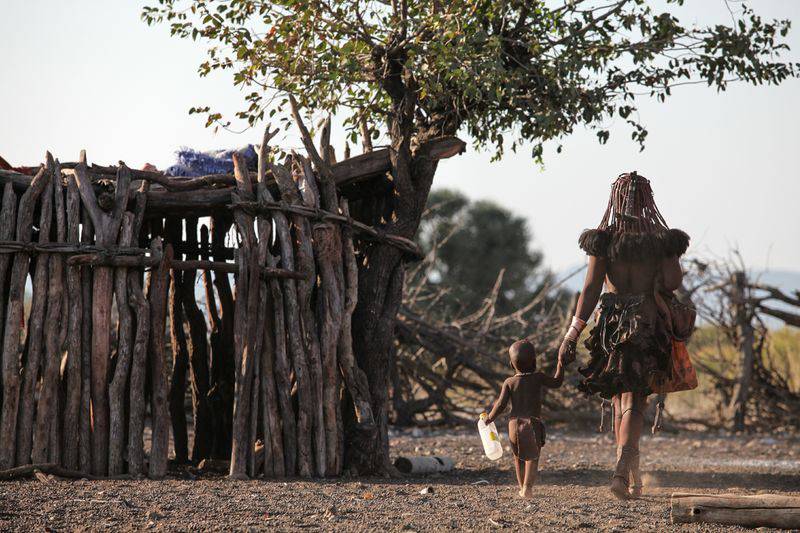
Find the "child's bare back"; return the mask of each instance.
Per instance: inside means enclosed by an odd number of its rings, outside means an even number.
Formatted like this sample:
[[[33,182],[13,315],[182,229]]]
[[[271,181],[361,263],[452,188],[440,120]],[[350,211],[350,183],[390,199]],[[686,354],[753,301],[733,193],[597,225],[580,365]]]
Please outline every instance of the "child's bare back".
[[[545,440],[545,429],[541,417],[541,408],[542,388],[558,388],[563,382],[562,360],[559,360],[555,374],[551,377],[536,370],[536,354],[533,345],[528,341],[518,341],[511,346],[509,350],[512,365],[516,371],[515,375],[505,380],[500,395],[492,409],[485,419],[487,424],[493,422],[506,408],[510,401],[511,409],[509,416],[509,438],[515,460],[515,467],[520,490],[520,496],[526,498],[531,497],[531,489],[537,475],[540,450]]]

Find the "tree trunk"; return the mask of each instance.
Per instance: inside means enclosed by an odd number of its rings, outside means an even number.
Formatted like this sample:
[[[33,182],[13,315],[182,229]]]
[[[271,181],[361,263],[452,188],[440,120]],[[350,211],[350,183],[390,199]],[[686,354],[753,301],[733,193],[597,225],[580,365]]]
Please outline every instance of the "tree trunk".
[[[357,363],[367,376],[373,416],[376,425],[374,429],[350,424],[346,438],[346,463],[361,474],[386,472],[393,469],[389,459],[388,422],[390,376],[392,365],[396,364],[393,359],[395,336],[395,319],[401,303],[404,277],[404,260],[402,252],[394,247],[377,242],[362,242],[360,248],[358,302],[352,320],[353,346]],[[411,159],[409,150],[410,134],[396,129],[409,126],[395,123],[390,128],[392,143],[392,170],[394,189],[373,206],[364,206],[363,213],[354,212],[355,218],[378,227],[382,218],[394,221],[386,226],[386,232],[411,239],[415,236],[438,163],[424,153],[418,153]],[[387,217],[385,211],[388,207],[394,212]]]

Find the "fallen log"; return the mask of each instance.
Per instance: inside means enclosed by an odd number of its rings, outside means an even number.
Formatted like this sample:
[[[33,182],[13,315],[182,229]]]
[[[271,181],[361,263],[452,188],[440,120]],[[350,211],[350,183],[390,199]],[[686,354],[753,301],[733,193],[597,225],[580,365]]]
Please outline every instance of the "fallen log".
[[[785,496],[772,494],[747,495],[747,496],[729,494],[715,495],[673,493],[671,497],[671,523],[711,523],[749,527],[769,527],[785,529],[800,529],[800,497]]]

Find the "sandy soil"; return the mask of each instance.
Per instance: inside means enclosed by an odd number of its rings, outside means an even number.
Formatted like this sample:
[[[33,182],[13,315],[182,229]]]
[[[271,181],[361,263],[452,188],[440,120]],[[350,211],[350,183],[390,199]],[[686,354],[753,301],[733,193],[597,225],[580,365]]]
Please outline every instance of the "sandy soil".
[[[311,481],[232,481],[220,476],[205,476],[192,481],[178,471],[165,481],[30,480],[0,483],[0,530],[152,529],[163,530],[296,530],[307,529],[419,531],[512,529],[561,530],[597,529],[609,531],[664,530],[716,531],[725,529],[717,526],[671,526],[669,519],[669,495],[675,491],[752,493],[762,491],[800,495],[800,447],[795,437],[743,437],[696,435],[646,437],[643,442],[642,468],[645,473],[646,493],[642,500],[627,502],[615,501],[607,491],[614,451],[610,435],[563,433],[551,430],[543,455],[540,480],[533,500],[521,501],[515,497],[516,489],[509,454],[494,463],[484,458],[476,432],[421,432],[417,430],[395,433],[392,454],[447,454],[456,460],[456,470],[446,474],[404,479],[350,479]]]

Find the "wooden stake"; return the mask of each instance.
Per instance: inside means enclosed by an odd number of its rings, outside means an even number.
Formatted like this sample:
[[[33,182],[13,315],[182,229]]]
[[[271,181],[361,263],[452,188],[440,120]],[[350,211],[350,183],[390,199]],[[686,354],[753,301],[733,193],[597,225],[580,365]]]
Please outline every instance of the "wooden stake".
[[[194,439],[192,451],[192,462],[197,463],[203,459],[210,458],[213,441],[211,432],[212,426],[210,406],[208,402],[209,378],[207,329],[204,316],[197,303],[195,293],[196,270],[188,269],[183,272],[183,277],[180,289],[182,302],[189,329],[189,345],[188,343],[192,389],[192,399],[194,430]],[[186,221],[186,243],[191,248],[197,248],[197,218],[189,217]],[[194,260],[198,256],[187,254],[187,260]]]
[[[91,430],[92,426],[91,401],[91,388],[92,310],[92,291],[93,273],[90,268],[82,268],[81,273],[81,286],[82,314],[80,319],[81,335],[81,397],[79,421],[80,425],[79,458],[80,470],[88,474],[91,470]],[[94,235],[94,230],[88,213],[84,208],[82,218],[81,243],[91,243]]]
[[[73,470],[79,470],[78,453],[80,433],[81,377],[81,333],[82,311],[81,268],[67,266],[67,289],[68,299],[67,318],[68,326],[65,411],[63,429],[63,462],[66,467]],[[74,176],[68,176],[67,181],[67,243],[78,243],[80,228],[80,198]]]
[[[253,225],[253,218],[240,210],[234,210],[234,217],[241,240],[240,256],[236,259],[239,264],[239,272],[236,285],[236,301],[234,331],[235,346],[236,378],[234,397],[232,449],[231,455],[230,476],[234,478],[245,478],[248,461],[248,454],[252,454],[254,438],[249,431],[249,416],[253,374],[258,322],[257,318],[259,277],[256,273],[258,268],[257,256],[255,251],[256,241]],[[238,192],[235,194],[246,200],[253,195],[252,186],[246,172],[246,163],[239,154],[233,154],[233,160]]]
[[[162,263],[157,270],[151,273],[148,297],[150,308],[150,352],[152,387],[151,410],[153,423],[152,444],[149,462],[149,477],[153,479],[160,479],[166,474],[169,448],[169,431],[170,421],[167,402],[168,388],[168,368],[166,362],[165,338],[167,293],[169,286],[169,264],[173,255],[171,246],[167,244],[164,251]]]
[[[109,460],[108,471],[109,475],[118,475],[124,473],[123,451],[127,442],[125,433],[128,420],[125,409],[125,394],[129,377],[134,339],[133,334],[133,317],[128,299],[128,279],[129,273],[126,268],[117,268],[114,274],[114,294],[116,299],[118,314],[117,358],[112,380],[109,386],[109,405],[110,409],[109,434]],[[119,243],[122,247],[131,245],[134,233],[134,215],[126,212],[123,219]]]
[[[3,388],[3,403],[0,418],[0,470],[10,468],[15,460],[20,381],[19,373],[20,341],[21,330],[20,325],[23,314],[25,284],[30,260],[29,254],[23,252],[15,255],[10,279],[8,304],[3,339],[2,366]],[[49,182],[49,174],[41,167],[20,200],[17,221],[17,240],[30,243],[32,230],[33,214],[37,200]]]
[[[345,384],[353,401],[357,423],[366,429],[374,427],[375,423],[371,407],[371,398],[368,381],[364,372],[359,367],[355,359],[352,342],[352,315],[357,304],[358,292],[358,269],[352,237],[352,233],[348,227],[343,227],[342,235],[343,247],[343,259],[345,275],[344,310],[342,317],[342,330],[338,343],[338,360]],[[349,217],[349,208],[347,200],[343,198],[340,202],[342,214]]]
[[[44,323],[48,292],[48,276],[49,254],[40,254],[34,261],[35,266],[32,275],[32,296],[30,312],[27,322],[28,333],[26,337],[27,355],[22,376],[22,388],[20,393],[17,435],[16,465],[31,463],[32,439],[36,388],[39,378],[42,356]],[[41,198],[39,225],[39,243],[46,243],[50,241],[52,214],[53,193],[51,184],[53,179],[52,157],[48,157],[49,164],[47,165],[48,185]]]
[[[263,335],[260,356],[260,393],[263,417],[262,423],[264,430],[264,474],[268,477],[284,477],[286,472],[286,457],[284,453],[284,436],[281,429],[281,416],[278,411],[278,393],[276,389],[276,346],[274,326],[276,306],[280,305],[281,323],[283,328],[283,302],[279,285],[275,281],[274,286],[280,296],[280,304],[270,301],[269,295],[273,293],[273,280],[263,280],[259,287],[260,315],[263,319]],[[269,251],[272,228],[272,219],[262,215],[257,218],[258,242],[258,264],[273,267],[277,266],[277,260]],[[285,332],[281,331],[282,366],[280,371],[287,374],[280,378],[286,388],[287,411],[284,415],[284,423],[288,425],[290,433],[289,442],[293,449],[296,445],[294,433],[294,416],[288,393],[290,389],[285,343]],[[272,135],[267,127],[259,151],[258,179],[257,188],[259,198],[263,197],[267,188],[267,180],[266,173],[269,143]],[[294,456],[291,467],[294,471]]]
[[[58,326],[67,321],[63,313],[64,293],[63,278],[64,270],[63,257],[58,254],[52,254],[49,258],[48,286],[46,322],[49,326],[45,336],[45,358],[34,433],[31,460],[35,463],[42,463],[50,460],[49,447],[52,427],[57,427],[59,373],[63,352],[62,328]],[[52,156],[48,153],[47,163],[52,173],[51,179],[55,210],[56,242],[63,243],[66,239],[66,225],[61,173],[58,163],[53,161]]]
[[[171,421],[176,462],[180,464],[188,462],[188,442],[187,425],[184,405],[189,358],[186,337],[184,329],[184,317],[181,299],[182,271],[171,269],[170,273],[172,282],[170,287],[169,298],[170,345],[172,352],[172,368],[169,392],[169,408]],[[182,240],[182,219],[173,217],[168,217],[165,222],[166,237],[169,244],[174,245]]]
[[[297,300],[299,308],[300,327],[303,343],[308,358],[309,380],[311,385],[314,463],[316,475],[325,476],[327,472],[327,454],[323,398],[323,388],[322,365],[317,325],[312,305],[312,292],[316,279],[313,251],[311,241],[312,237],[310,224],[306,218],[292,213],[290,219],[295,230],[294,249],[294,258],[297,269],[306,275],[306,279],[297,282]],[[282,199],[287,203],[297,205],[302,203],[301,197],[291,173],[285,168],[273,165],[272,170],[281,192]]]
[[[138,476],[144,474],[144,463],[143,440],[145,401],[145,368],[149,337],[151,311],[142,289],[138,273],[131,273],[128,278],[128,298],[135,312],[136,322],[136,330],[133,351],[130,381],[129,404],[130,413],[128,431],[128,467],[131,475]],[[161,255],[161,239],[154,239],[150,247]],[[147,197],[142,194],[142,202]]]

